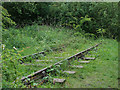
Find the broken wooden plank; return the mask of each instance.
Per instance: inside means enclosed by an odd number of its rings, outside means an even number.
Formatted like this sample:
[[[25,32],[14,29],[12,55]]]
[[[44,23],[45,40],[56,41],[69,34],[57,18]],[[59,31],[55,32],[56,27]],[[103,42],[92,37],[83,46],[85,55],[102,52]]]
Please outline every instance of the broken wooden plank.
[[[61,59],[65,57],[49,57],[47,58],[52,58],[59,59],[60,58]]]
[[[62,65],[64,63],[59,63],[59,65]]]
[[[77,65],[70,65],[71,67],[78,68],[83,68],[83,66]]]
[[[56,58],[64,58],[62,57],[53,57]]]
[[[95,60],[95,57],[84,57],[81,59],[88,60]]]
[[[90,63],[90,61],[79,61],[77,62],[84,63]]]
[[[65,81],[65,79],[54,78],[53,81],[53,83],[57,83],[55,82],[60,83],[64,83]]]
[[[44,64],[23,64],[28,66],[30,65],[35,66],[47,66]]]
[[[62,71],[69,74],[75,74],[77,72],[73,71]]]
[[[53,60],[36,60],[36,62],[53,62]]]

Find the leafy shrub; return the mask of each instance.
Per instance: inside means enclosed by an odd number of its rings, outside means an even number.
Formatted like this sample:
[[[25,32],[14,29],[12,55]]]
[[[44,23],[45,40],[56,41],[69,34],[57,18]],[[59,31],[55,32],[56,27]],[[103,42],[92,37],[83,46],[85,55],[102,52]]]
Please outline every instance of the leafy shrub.
[[[11,25],[16,25],[16,23],[9,17],[11,16],[8,12],[4,7],[0,6],[0,8],[2,11],[2,26],[4,31],[5,29],[5,28],[9,27]]]
[[[18,71],[21,69],[22,69],[23,66],[19,64],[18,59],[22,56],[15,52],[17,51],[14,50],[10,50],[5,48],[2,52],[2,62],[3,66],[2,67],[2,81],[3,79],[2,86],[4,88],[8,88],[13,87],[11,88],[15,87],[13,88],[20,87],[20,85],[22,85],[20,81],[20,80],[22,73]],[[18,76],[19,78],[20,76],[19,80],[18,78]]]
[[[37,2],[39,3],[31,2],[4,2],[2,5],[7,9],[11,16],[11,20],[12,19],[19,25],[16,27],[24,26],[26,24],[33,24],[33,22],[40,20],[41,20],[41,17],[46,17],[48,10],[47,11],[48,5],[47,3],[43,3]],[[39,22],[40,24],[40,21]]]

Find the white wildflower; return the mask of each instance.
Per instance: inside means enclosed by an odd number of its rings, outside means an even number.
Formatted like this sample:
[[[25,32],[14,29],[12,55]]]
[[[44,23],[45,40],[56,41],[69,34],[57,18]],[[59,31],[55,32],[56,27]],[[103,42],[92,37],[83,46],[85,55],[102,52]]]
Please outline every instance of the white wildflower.
[[[14,45],[13,49],[17,50],[17,49]]]
[[[2,45],[2,49],[4,50],[5,49],[5,45],[3,43]]]

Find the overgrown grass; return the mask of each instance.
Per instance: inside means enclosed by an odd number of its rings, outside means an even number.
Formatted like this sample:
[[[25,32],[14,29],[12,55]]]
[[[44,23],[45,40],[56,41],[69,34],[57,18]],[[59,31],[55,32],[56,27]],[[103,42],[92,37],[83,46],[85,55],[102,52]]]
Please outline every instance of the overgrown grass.
[[[60,84],[56,83],[55,85],[48,83],[50,82],[46,83],[49,85],[44,84],[43,86],[38,86],[41,87],[46,87],[59,88],[57,87],[62,88],[118,88],[118,50],[117,50],[118,48],[117,43],[118,45],[117,41],[108,39],[104,39],[103,43],[97,48],[99,50],[90,52],[90,55],[95,56],[97,56],[96,60],[92,61],[88,64],[81,64],[76,61],[76,60],[71,64],[74,65],[81,65],[85,67],[83,69],[79,69],[67,67],[63,67],[66,69],[64,70],[76,71],[76,74],[72,75],[62,76],[64,75],[60,76],[55,76],[56,79],[56,77],[59,78],[65,78],[66,80],[67,81],[63,84]],[[68,53],[71,54],[71,52]]]
[[[48,64],[46,65],[48,66],[54,63],[67,58],[77,53],[94,45],[102,41],[103,43],[95,51],[91,51],[90,53],[93,57],[97,57],[96,60],[92,61],[88,64],[83,64],[84,68],[82,69],[68,68],[66,66],[66,70],[76,71],[76,74],[72,75],[65,75],[61,74],[56,76],[53,75],[52,78],[56,77],[61,78],[65,78],[66,80],[65,84],[60,84],[56,83],[55,85],[49,82],[42,85],[38,85],[37,87],[44,88],[71,88],[117,88],[118,86],[118,43],[116,40],[101,38],[95,40],[92,38],[86,38],[84,35],[80,34],[76,36],[74,31],[72,30],[67,29],[63,28],[55,28],[48,26],[42,26],[34,25],[32,26],[27,26],[18,30],[19,29],[15,29],[11,28],[7,31],[3,32],[3,42],[6,46],[7,49],[8,47],[11,51],[15,45],[16,49],[17,47],[17,52],[22,56],[31,54],[36,53],[42,51],[51,51],[48,53],[46,53],[46,56],[40,57],[37,59],[42,60],[53,60],[53,62],[36,62],[36,59],[32,59],[32,63],[37,64]],[[34,66],[30,66],[20,65],[20,68],[17,68],[18,72],[20,72],[19,78],[23,78],[22,77],[32,73],[45,67],[47,67],[45,66],[38,66],[40,67]],[[13,87],[15,86],[10,86],[14,80],[10,81],[6,81],[2,84],[4,88],[9,87]],[[77,63],[76,59],[75,61],[70,64],[72,64],[83,65],[78,63]],[[64,57],[62,58],[54,58],[56,57]],[[28,59],[28,61],[24,63],[30,63]],[[55,49],[58,48],[61,47],[61,49]],[[63,68],[65,69],[65,65]]]

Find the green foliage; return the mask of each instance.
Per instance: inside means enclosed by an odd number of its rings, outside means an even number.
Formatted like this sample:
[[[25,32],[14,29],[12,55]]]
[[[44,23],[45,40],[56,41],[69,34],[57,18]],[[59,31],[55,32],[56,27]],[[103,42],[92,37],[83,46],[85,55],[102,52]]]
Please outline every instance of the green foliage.
[[[105,34],[106,33],[105,29],[99,29],[98,28],[97,33],[101,34],[102,38],[104,33]]]
[[[14,46],[18,48],[30,46],[31,45],[30,42],[34,44],[35,46],[36,44],[35,40],[31,37],[27,37],[26,35],[22,34],[21,35],[21,31],[17,30],[10,28],[12,29],[8,29],[11,31],[4,31],[3,34],[3,43],[5,44],[10,48],[14,47]]]
[[[7,9],[11,16],[10,18],[14,20],[18,25],[16,26],[19,27],[24,26],[26,24],[30,24],[30,25],[37,21],[38,21],[40,24],[42,20],[41,18],[41,16],[43,17],[45,16],[46,18],[47,13],[48,9],[47,11],[48,5],[47,3],[41,3],[37,2],[39,3],[31,2],[5,2],[1,5]],[[37,20],[41,20],[41,21],[39,21]]]
[[[70,21],[69,24],[71,27],[71,22],[73,26],[72,26],[74,30],[75,30],[81,33],[83,32],[82,28],[83,24],[84,23],[88,21],[91,21],[91,18],[88,18],[88,15],[84,16],[86,17],[81,17],[81,20],[76,18],[77,17],[73,17],[74,21]]]
[[[118,36],[119,25],[118,22],[118,3],[116,2],[103,2],[105,3],[98,2],[100,3],[94,2],[73,2],[75,3],[66,2],[62,3],[64,2],[59,3],[55,2],[43,2],[45,3],[37,2],[38,3],[34,2],[13,2],[7,3],[9,2],[4,2],[3,5],[8,11],[9,12],[11,16],[10,18],[12,19],[18,24],[17,27],[23,26],[26,24],[30,24],[30,25],[36,22],[41,25],[42,24],[52,25],[57,26],[61,26],[78,29],[78,30],[75,31],[81,31],[81,32],[85,31],[85,33],[90,33],[100,36],[97,32],[98,29],[104,28],[106,31],[105,37],[113,38],[117,38]]]
[[[3,30],[7,30],[4,28],[6,28],[10,25],[16,25],[16,23],[9,17],[11,16],[8,12],[4,7],[0,6],[0,8],[2,11],[2,24]]]
[[[21,30],[12,28],[7,29],[10,31],[4,31],[2,36],[3,38],[2,43],[6,45],[7,48],[13,48],[14,46],[19,49],[20,48],[31,47],[29,52],[31,52],[31,49],[33,49],[38,52],[39,51],[43,51],[47,50],[50,51],[56,47],[58,47],[60,43],[65,42],[61,40],[66,39],[67,39],[68,36],[72,34],[68,34],[67,36],[62,37],[64,33],[65,32],[69,31],[63,28],[59,29],[57,28],[53,28],[45,26],[41,26],[35,25],[32,26],[27,26],[23,28],[19,29]],[[39,47],[40,46],[42,47]],[[33,48],[34,47],[36,48]]]
[[[20,76],[22,75],[20,71],[19,73],[19,70],[22,69],[22,65],[19,65],[18,59],[21,58],[21,55],[15,52],[17,51],[13,50],[10,50],[6,48],[2,51],[2,62],[3,66],[2,67],[2,78],[3,82],[2,85],[3,83],[3,88],[13,87],[11,88],[15,87],[13,88],[20,87],[22,85],[23,86],[20,81],[19,81],[21,77]]]

